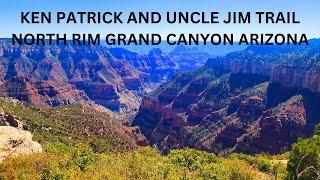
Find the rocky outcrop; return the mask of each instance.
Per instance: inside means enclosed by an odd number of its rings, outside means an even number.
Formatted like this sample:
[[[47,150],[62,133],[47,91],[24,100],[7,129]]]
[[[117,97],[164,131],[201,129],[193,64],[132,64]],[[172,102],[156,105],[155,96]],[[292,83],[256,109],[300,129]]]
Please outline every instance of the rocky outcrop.
[[[43,151],[42,150],[42,148],[40,144],[32,140],[32,135],[30,132],[23,130],[18,129],[14,127],[6,126],[0,126],[0,161],[4,161],[7,157],[25,154],[29,154],[39,152]]]
[[[21,119],[18,118],[18,117],[10,115],[2,114],[0,114],[0,125],[3,126],[10,126],[14,127],[18,129],[23,129],[23,124],[21,120]]]
[[[19,117],[8,114],[7,115],[1,107],[0,108],[0,126],[10,126],[14,127],[18,129],[23,129],[23,123],[22,121]]]

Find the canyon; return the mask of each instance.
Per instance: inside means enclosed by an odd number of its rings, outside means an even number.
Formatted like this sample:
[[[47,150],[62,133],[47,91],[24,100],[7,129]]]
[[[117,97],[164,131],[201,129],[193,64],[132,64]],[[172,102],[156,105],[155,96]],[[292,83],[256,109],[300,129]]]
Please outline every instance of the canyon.
[[[0,96],[11,97],[29,105],[44,108],[51,108],[68,107],[77,104],[87,107],[93,108],[95,113],[102,112],[107,114],[107,119],[115,121],[119,130],[140,138],[134,142],[140,146],[152,145],[156,147],[164,153],[176,148],[193,148],[218,153],[240,152],[252,154],[263,153],[275,154],[287,151],[300,138],[305,138],[311,136],[315,125],[319,123],[320,115],[318,108],[320,104],[319,63],[320,51],[320,41],[316,39],[309,41],[309,45],[259,46],[255,45],[244,48],[235,47],[233,52],[220,56],[214,56],[204,50],[204,46],[195,47],[177,46],[167,53],[158,48],[151,49],[145,55],[119,47],[91,46],[77,46],[69,44],[62,46],[31,46],[25,45],[15,46],[6,40],[0,40]],[[85,135],[97,128],[95,123],[70,121],[64,117],[60,120],[75,125],[87,125],[80,130]],[[11,124],[7,117],[3,124]],[[103,116],[98,122],[104,123]]]
[[[209,59],[203,67],[196,71],[178,74],[170,81],[164,84],[144,99],[137,115],[133,121],[133,126],[138,126],[151,144],[166,152],[172,149],[190,147],[216,153],[239,152],[254,154],[261,153],[277,154],[289,150],[292,144],[300,138],[305,138],[311,136],[315,125],[319,122],[320,115],[317,110],[320,102],[319,79],[319,54],[320,40],[311,40],[309,45],[303,46],[250,46],[242,51],[230,53],[226,56]]]
[[[171,78],[176,73],[187,70],[193,70],[204,64],[207,58],[213,56],[209,54],[178,47],[169,54],[165,54],[159,49],[152,49],[148,54],[143,55],[120,48],[107,48],[103,46],[96,46],[74,45],[70,42],[64,46],[42,46],[12,45],[9,40],[2,39],[0,43],[0,95],[15,98],[19,100],[39,106],[54,107],[77,103],[93,103],[104,107],[115,117],[126,119],[128,117],[133,116],[138,109],[143,96],[157,87],[161,82]],[[187,53],[188,57],[183,56]]]

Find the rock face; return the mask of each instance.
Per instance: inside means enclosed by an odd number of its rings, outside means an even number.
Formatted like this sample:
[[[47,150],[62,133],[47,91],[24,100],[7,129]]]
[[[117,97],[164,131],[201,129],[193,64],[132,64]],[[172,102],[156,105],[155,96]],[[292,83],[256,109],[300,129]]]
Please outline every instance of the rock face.
[[[146,93],[152,90],[161,82],[171,77],[177,72],[197,68],[192,65],[186,66],[179,65],[183,62],[182,57],[172,57],[165,54],[159,49],[152,49],[148,55],[142,55],[119,48],[115,48],[109,49],[105,47],[97,46],[73,46],[69,45],[63,46],[14,46],[5,40],[0,40],[0,95],[13,97],[20,100],[43,106],[57,106],[71,104],[76,102],[87,101],[91,100],[106,107],[119,114],[126,115],[136,111],[140,105],[141,99]],[[209,56],[209,54],[198,56],[203,63]],[[195,58],[201,52],[193,52]]]
[[[292,87],[300,87],[308,89],[315,92],[320,92],[320,78],[319,73],[320,75],[320,70],[318,67],[315,69],[310,70],[307,68],[301,68],[301,69],[297,66],[289,66],[282,65],[275,67],[272,74],[271,79],[272,82],[284,84],[287,86]]]
[[[251,153],[277,153],[285,151],[299,138],[311,136],[315,124],[319,123],[320,114],[317,110],[320,104],[319,78],[320,46],[320,40],[311,40],[309,46],[291,46],[271,47],[251,46],[243,51],[228,54],[227,56],[210,59],[204,67],[194,72],[177,75],[169,82],[161,86],[147,98],[144,99],[138,113],[133,122],[132,126],[138,126],[151,144],[154,144],[164,151],[175,148],[191,147],[213,152],[221,152],[222,150]]]
[[[5,96],[14,97],[19,100],[31,103],[40,106],[46,106],[46,105],[54,107],[84,101],[89,101],[89,99],[84,91],[79,90],[73,85],[68,83],[49,81],[45,81],[33,83],[22,77],[18,78],[14,77],[4,83],[3,87],[0,91],[1,96]]]
[[[260,118],[253,127],[246,131],[244,135],[238,139],[238,145],[235,147],[237,151],[249,153],[269,152],[274,153],[281,152],[285,151],[289,149],[291,144],[295,142],[299,138],[304,138],[308,135],[307,122],[306,111],[303,102],[303,96],[296,96],[298,97],[293,97],[287,101],[275,107],[263,112]]]
[[[270,77],[270,82],[282,84],[288,87],[296,87],[309,89],[316,92],[320,92],[319,84],[318,82],[320,73],[319,56],[320,40],[318,39],[311,40],[308,46],[274,46],[270,47],[258,46],[249,46],[246,50],[232,53],[225,56],[208,60],[208,65],[212,67],[219,68],[235,73],[247,73],[264,75]]]
[[[0,161],[1,161],[5,160],[8,156],[12,156],[24,154],[29,154],[39,152],[43,151],[42,150],[42,148],[40,144],[34,141],[32,141],[32,135],[30,132],[23,130],[18,129],[14,127],[6,126],[0,126]]]
[[[20,118],[18,117],[6,114],[2,108],[0,106],[0,126],[10,126],[14,127],[18,129],[23,129],[23,124]]]

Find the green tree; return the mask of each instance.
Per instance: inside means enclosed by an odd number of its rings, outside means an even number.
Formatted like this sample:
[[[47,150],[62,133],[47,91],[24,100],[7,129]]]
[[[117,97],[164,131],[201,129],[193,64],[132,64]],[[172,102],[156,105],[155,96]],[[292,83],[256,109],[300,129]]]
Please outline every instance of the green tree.
[[[298,143],[294,144],[290,156],[287,169],[289,173],[289,179],[300,179],[304,180],[316,179],[319,177],[320,167],[320,136],[316,135],[314,137],[299,141]]]
[[[95,161],[98,159],[98,155],[94,153],[92,149],[88,145],[84,144],[77,144],[75,149],[75,153],[73,155],[74,160],[75,158],[76,164],[82,171],[83,171]]]

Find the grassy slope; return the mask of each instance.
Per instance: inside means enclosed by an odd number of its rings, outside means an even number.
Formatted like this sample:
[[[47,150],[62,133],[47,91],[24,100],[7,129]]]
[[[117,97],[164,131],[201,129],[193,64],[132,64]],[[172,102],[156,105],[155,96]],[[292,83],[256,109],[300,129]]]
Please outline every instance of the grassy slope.
[[[41,108],[25,105],[18,101],[9,99],[0,98],[0,106],[4,109],[5,113],[20,117],[24,123],[24,128],[32,132],[34,136],[34,140],[43,145],[56,142],[60,142],[64,144],[73,146],[77,143],[83,143],[88,144],[100,151],[125,151],[134,149],[136,147],[133,142],[127,134],[125,134],[118,123],[112,121],[110,117],[105,113],[99,112],[88,106],[80,105],[81,104],[72,105],[61,108],[53,108],[51,109]]]
[[[6,113],[19,116],[24,122],[26,128],[34,134],[34,139],[42,144],[45,148],[44,152],[35,154],[9,158],[0,165],[0,179],[107,179],[196,179],[271,179],[277,171],[280,177],[284,177],[285,171],[285,165],[279,166],[277,162],[278,157],[274,159],[270,157],[256,157],[238,154],[234,154],[227,157],[218,157],[213,154],[190,149],[172,151],[169,155],[162,155],[152,148],[142,148],[136,149],[129,137],[119,132],[117,123],[111,121],[107,115],[81,105],[73,105],[62,108],[48,109],[41,109],[34,107],[27,106],[17,101],[0,98],[0,105]]]

